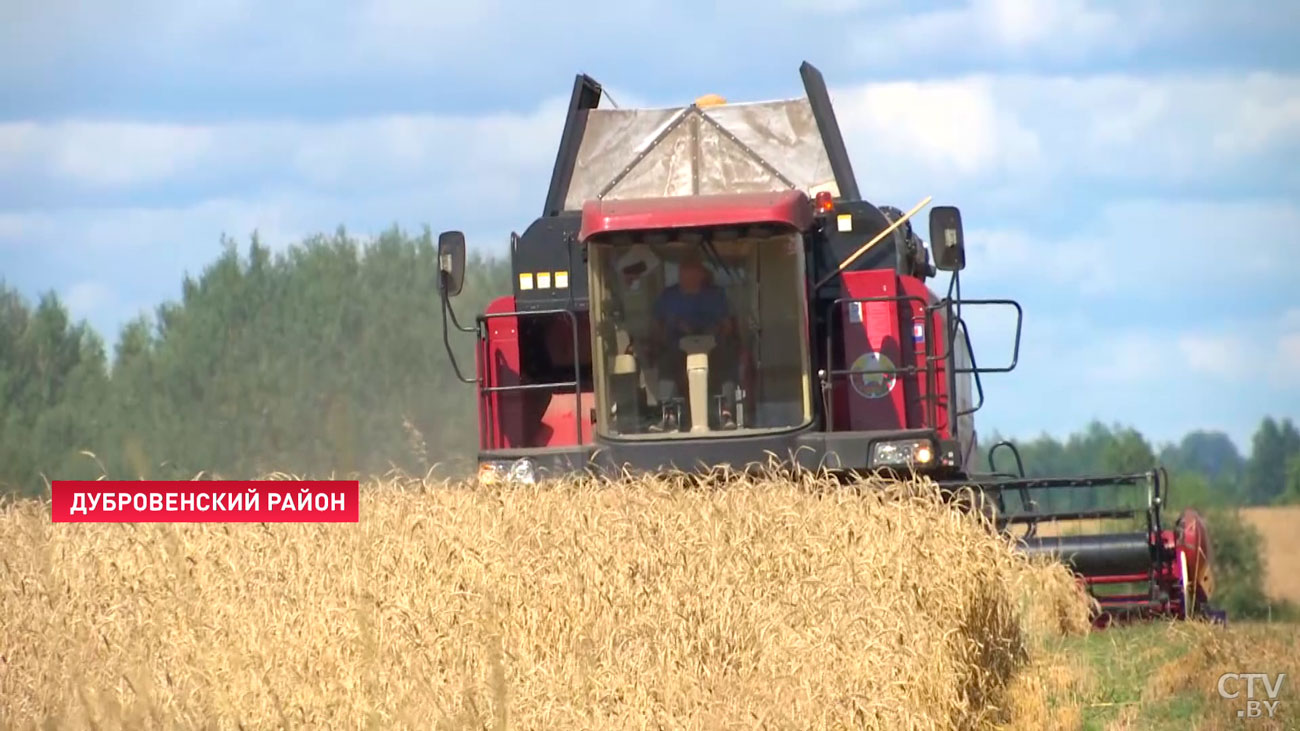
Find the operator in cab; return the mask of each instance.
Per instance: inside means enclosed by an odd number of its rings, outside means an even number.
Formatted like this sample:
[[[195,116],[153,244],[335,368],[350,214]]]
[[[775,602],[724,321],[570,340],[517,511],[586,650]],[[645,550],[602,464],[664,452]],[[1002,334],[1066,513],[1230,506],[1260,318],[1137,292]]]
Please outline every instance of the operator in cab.
[[[688,251],[679,262],[678,283],[664,289],[655,301],[653,313],[655,321],[654,342],[657,355],[660,400],[664,402],[687,396],[686,355],[679,344],[683,337],[694,335],[713,335],[716,344],[709,353],[709,401],[720,395],[724,397],[720,425],[724,430],[736,427],[730,402],[735,390],[738,344],[735,340],[735,326],[724,290],[712,282],[712,276],[697,251]]]

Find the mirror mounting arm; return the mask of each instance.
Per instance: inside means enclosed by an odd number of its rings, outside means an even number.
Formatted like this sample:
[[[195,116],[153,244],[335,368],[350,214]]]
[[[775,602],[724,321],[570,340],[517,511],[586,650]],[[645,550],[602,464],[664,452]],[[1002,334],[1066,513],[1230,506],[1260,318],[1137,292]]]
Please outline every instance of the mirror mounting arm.
[[[451,306],[450,298],[459,294],[463,288],[465,267],[465,238],[462,231],[444,231],[439,235],[437,252],[438,278],[437,282],[440,296],[444,346],[456,376],[463,383],[478,383],[477,378],[466,378],[462,373],[450,342],[448,323],[449,316],[459,332],[478,333],[477,329],[464,327],[459,322]]]
[[[451,324],[459,331],[465,333],[478,333],[477,327],[467,327],[462,325],[459,321],[455,313],[450,301],[447,296],[443,295],[441,299],[445,313],[450,315]]]
[[[468,378],[463,375],[451,345],[449,336],[448,319],[449,312],[458,330],[465,332],[478,332],[473,328],[464,328],[457,322],[447,297],[444,291],[441,301],[442,307],[443,341],[445,349],[454,371],[455,375],[461,383],[472,384],[479,382],[477,378]]]

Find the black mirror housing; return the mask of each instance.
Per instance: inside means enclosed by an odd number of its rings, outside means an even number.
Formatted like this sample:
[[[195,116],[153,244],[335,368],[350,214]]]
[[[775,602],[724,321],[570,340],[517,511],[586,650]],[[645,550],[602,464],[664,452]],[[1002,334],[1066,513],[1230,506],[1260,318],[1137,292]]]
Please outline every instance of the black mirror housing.
[[[439,234],[438,245],[439,287],[445,297],[454,297],[460,293],[464,282],[466,248],[465,237],[462,231],[446,231]]]
[[[932,251],[936,268],[945,271],[961,271],[965,265],[964,238],[959,208],[951,206],[936,206],[931,209],[929,219],[929,227]]]

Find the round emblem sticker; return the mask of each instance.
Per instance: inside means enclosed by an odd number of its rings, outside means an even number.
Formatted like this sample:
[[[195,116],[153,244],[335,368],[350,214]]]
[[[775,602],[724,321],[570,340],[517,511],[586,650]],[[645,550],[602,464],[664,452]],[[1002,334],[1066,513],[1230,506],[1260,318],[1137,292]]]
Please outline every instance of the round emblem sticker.
[[[896,383],[896,375],[892,373],[852,373],[850,377],[850,381],[855,391],[865,398],[872,399],[883,398],[891,393]],[[862,353],[853,363],[851,369],[855,371],[894,369],[895,365],[887,356],[873,352]]]

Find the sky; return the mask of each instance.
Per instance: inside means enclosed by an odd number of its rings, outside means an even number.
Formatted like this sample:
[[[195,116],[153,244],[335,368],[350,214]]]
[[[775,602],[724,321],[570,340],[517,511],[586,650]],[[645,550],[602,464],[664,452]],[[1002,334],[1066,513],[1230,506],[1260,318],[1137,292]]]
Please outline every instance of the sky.
[[[962,208],[968,251],[962,291],[968,297],[1017,299],[1025,311],[1018,366],[1011,374],[986,375],[979,429],[1022,437],[1075,432],[1094,419],[1134,426],[1159,443],[1198,428],[1224,430],[1244,449],[1263,415],[1300,418],[1300,307],[1294,264],[1300,249],[1300,2],[1269,2],[1025,0],[774,0],[568,2],[363,0],[73,3],[69,0],[10,0],[0,5],[0,278],[32,298],[50,290],[113,342],[122,323],[180,294],[180,281],[219,256],[223,234],[246,244],[253,231],[276,249],[339,227],[367,236],[391,227],[465,230],[472,250],[498,253],[541,212],[574,73],[589,73],[620,106],[680,106],[707,92],[744,102],[800,96],[798,65],[808,59],[826,76],[864,198],[906,210],[926,196]],[[1014,321],[990,310],[969,315],[979,365],[1005,365],[1013,350]]]

